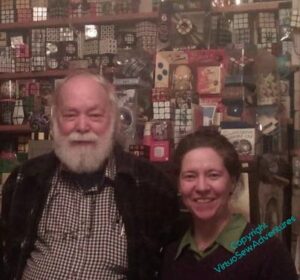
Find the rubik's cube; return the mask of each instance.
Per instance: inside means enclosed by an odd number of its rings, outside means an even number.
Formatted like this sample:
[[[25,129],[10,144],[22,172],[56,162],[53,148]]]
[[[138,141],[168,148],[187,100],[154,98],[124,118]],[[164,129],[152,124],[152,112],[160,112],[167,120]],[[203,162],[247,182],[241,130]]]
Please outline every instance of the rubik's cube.
[[[47,20],[47,7],[34,7],[32,8],[33,12],[32,12],[33,14],[33,21],[43,21]]]
[[[174,111],[175,107],[173,103],[170,101],[161,101],[157,102],[153,102],[153,119],[156,120],[173,120],[174,116]]]
[[[99,42],[99,46],[100,54],[105,54],[110,53],[114,54],[117,53],[117,41],[114,39],[101,39]]]
[[[291,21],[291,27],[298,28],[300,28],[300,10],[296,9],[294,9],[292,10]]]
[[[31,58],[31,71],[45,71],[46,69],[46,57],[44,56],[34,56],[32,57]]]
[[[249,19],[248,13],[240,13],[238,14],[234,14],[233,19],[233,37],[232,39],[233,43],[238,43],[236,44],[243,43],[249,43],[250,41]]]
[[[23,22],[24,23],[33,21],[32,20],[32,10],[29,8],[24,8],[20,9],[17,9],[17,21],[21,23]]]
[[[59,42],[60,40],[60,32],[59,28],[46,28],[46,41],[55,42]]]
[[[68,27],[60,27],[59,30],[59,41],[74,41],[74,32],[72,28]]]
[[[233,19],[233,29],[245,29],[249,28],[249,22],[248,13],[240,13],[238,14],[234,14]]]
[[[109,25],[101,25],[100,28],[100,39],[115,39],[115,25],[111,24]]]
[[[95,55],[99,54],[99,41],[96,39],[92,40],[87,40],[83,42],[83,49],[82,47],[83,54],[84,56],[89,55]]]
[[[260,12],[258,15],[258,27],[261,28],[274,28],[276,26],[275,21],[275,14],[270,12]]]
[[[16,0],[15,2],[15,6],[17,10],[22,9],[29,9],[31,8],[30,4],[30,0]]]
[[[279,10],[279,14],[278,12],[279,18],[279,25],[282,26],[290,26],[291,24],[291,11],[292,13],[291,9],[285,8],[287,9],[282,9],[284,8],[280,9]]]
[[[16,57],[15,60],[15,71],[18,72],[30,72],[31,70],[30,64],[31,60],[30,58],[22,57]]]
[[[0,72],[11,73],[17,72],[15,70],[15,59],[10,57],[1,57],[0,60]]]
[[[1,12],[1,23],[14,23],[15,21],[15,10],[13,9],[2,9]]]
[[[1,0],[0,4],[1,10],[14,9],[14,1],[10,0]]]
[[[233,29],[232,39],[233,43],[237,44],[250,43],[250,37],[251,39],[250,30],[248,29],[235,29],[234,31]]]
[[[46,40],[46,30],[44,29],[32,29],[31,32],[31,53],[32,57],[37,56],[45,56],[46,52],[45,44]]]
[[[48,7],[48,0],[31,0],[31,7]],[[62,1],[55,1],[55,5],[57,5],[57,2],[64,2]]]

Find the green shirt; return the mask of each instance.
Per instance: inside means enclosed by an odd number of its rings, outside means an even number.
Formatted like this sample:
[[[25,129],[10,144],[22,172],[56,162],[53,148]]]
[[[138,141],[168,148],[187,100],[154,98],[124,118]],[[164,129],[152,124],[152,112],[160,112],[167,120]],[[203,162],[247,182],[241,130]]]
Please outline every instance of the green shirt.
[[[183,237],[178,247],[177,252],[175,259],[179,257],[183,250],[187,248],[195,253],[195,257],[199,260],[205,257],[213,252],[219,246],[223,246],[227,250],[234,253],[235,249],[231,247],[231,243],[239,240],[240,239],[245,228],[247,223],[246,219],[240,214],[233,214],[229,222],[218,236],[212,245],[204,251],[200,251],[197,247],[195,240],[192,235],[191,229],[188,230]]]

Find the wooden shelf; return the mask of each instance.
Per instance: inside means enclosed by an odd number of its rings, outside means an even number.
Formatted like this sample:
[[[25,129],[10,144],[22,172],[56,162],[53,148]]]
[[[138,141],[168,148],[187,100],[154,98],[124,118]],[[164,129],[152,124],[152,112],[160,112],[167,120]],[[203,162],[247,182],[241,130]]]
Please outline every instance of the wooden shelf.
[[[29,124],[25,124],[23,125],[0,125],[0,133],[15,133],[13,134],[22,133],[30,133],[31,131]]]
[[[69,70],[48,70],[50,71],[34,72],[29,72],[11,73],[0,73],[0,80],[11,79],[20,79],[24,78],[25,79],[49,77],[60,77],[65,76],[71,71]]]
[[[28,72],[8,73],[0,73],[0,80],[19,79],[30,79],[39,78],[58,77],[62,77],[66,76],[74,71],[77,71],[81,69],[65,69],[63,70],[50,70],[38,72]],[[97,73],[97,69],[95,68],[89,68],[88,70],[94,73]]]
[[[277,10],[282,6],[291,6],[291,2],[289,1],[273,1],[269,2],[260,2],[244,4],[237,5],[233,5],[221,8],[213,8],[213,13],[232,13],[253,12],[259,12]]]
[[[66,18],[51,19],[43,21],[30,22],[26,23],[14,23],[0,24],[0,31],[14,30],[19,29],[42,28],[48,27],[71,26],[90,24],[107,24],[112,23],[116,24],[121,23],[135,22],[143,20],[154,20],[158,19],[158,12],[153,12],[149,13],[132,13],[117,15],[110,16],[92,17],[91,16],[87,17],[69,18],[65,19]]]

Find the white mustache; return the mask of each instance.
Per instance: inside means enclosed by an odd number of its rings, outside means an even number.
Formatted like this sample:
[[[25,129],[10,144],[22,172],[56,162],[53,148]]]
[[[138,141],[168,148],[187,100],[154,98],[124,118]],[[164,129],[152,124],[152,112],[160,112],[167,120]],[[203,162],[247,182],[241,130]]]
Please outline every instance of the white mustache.
[[[71,133],[68,137],[68,140],[71,141],[96,141],[98,140],[98,136],[95,134],[91,132],[90,132],[83,134],[76,132]]]

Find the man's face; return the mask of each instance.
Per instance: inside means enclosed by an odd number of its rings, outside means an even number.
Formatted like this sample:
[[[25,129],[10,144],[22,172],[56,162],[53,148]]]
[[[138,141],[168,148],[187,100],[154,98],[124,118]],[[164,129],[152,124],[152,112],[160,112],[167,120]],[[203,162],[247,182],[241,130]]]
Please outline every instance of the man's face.
[[[69,169],[77,173],[90,172],[96,171],[110,154],[113,143],[114,125],[114,116],[109,98],[103,87],[90,77],[86,76],[78,76],[71,79],[63,85],[57,100],[57,104],[53,121],[53,130],[54,146],[56,154]]]

